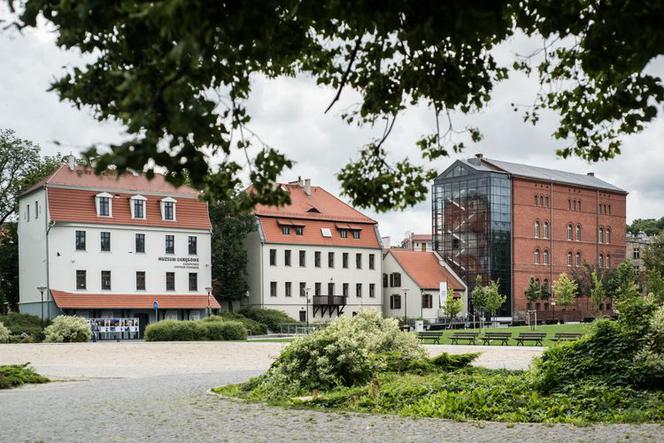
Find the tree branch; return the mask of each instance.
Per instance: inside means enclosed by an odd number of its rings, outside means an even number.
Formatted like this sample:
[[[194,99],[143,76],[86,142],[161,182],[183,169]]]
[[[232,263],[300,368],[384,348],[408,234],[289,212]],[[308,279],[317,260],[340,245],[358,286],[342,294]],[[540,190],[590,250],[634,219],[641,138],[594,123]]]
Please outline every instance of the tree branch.
[[[342,91],[346,83],[352,67],[356,58],[357,54],[361,41],[361,37],[358,37],[355,44],[350,56],[350,60],[348,65],[342,77],[341,82],[339,86],[336,94],[332,101],[324,112],[326,114],[339,99]]]

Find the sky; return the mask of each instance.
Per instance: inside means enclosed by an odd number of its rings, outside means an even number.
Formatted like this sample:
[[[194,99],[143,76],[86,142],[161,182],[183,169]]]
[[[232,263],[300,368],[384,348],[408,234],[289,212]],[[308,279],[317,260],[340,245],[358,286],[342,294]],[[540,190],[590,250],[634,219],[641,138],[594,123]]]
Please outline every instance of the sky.
[[[559,159],[554,151],[564,145],[550,137],[559,120],[555,113],[544,113],[536,127],[522,121],[522,114],[512,111],[511,103],[532,103],[538,88],[537,81],[518,74],[494,88],[492,101],[482,111],[469,116],[454,116],[455,127],[478,126],[484,139],[478,144],[468,144],[464,152],[434,161],[427,165],[441,172],[458,158],[468,158],[482,152],[486,157],[581,173],[594,172],[596,176],[629,191],[627,202],[627,220],[664,216],[664,156],[661,149],[664,142],[664,116],[660,105],[660,117],[639,134],[623,138],[623,154],[614,159],[592,164],[577,158]],[[123,139],[123,127],[113,122],[98,122],[87,109],[77,109],[67,102],[61,102],[55,93],[47,91],[51,82],[64,72],[64,68],[82,64],[84,60],[79,53],[58,49],[53,33],[42,27],[37,30],[28,30],[20,34],[14,31],[0,31],[0,105],[0,128],[13,129],[18,136],[39,143],[45,155],[83,151],[92,144],[115,142]],[[357,157],[359,148],[381,133],[383,128],[348,126],[339,117],[346,107],[359,100],[353,91],[344,91],[340,100],[328,114],[323,113],[336,93],[333,89],[318,86],[310,77],[267,79],[257,76],[253,82],[253,92],[247,104],[252,120],[248,127],[267,144],[278,149],[297,163],[280,178],[284,181],[296,180],[300,176],[338,195],[340,187],[335,175],[348,161]],[[406,157],[422,165],[414,141],[434,130],[433,112],[421,105],[399,116],[393,131],[385,145],[394,159]],[[378,221],[381,235],[391,237],[393,246],[409,231],[431,233],[430,199],[407,210],[377,214],[369,209],[362,212]],[[516,54],[527,53],[542,43],[517,36],[495,50],[497,59],[507,62]],[[664,60],[660,57],[647,68],[649,72],[664,76]]]

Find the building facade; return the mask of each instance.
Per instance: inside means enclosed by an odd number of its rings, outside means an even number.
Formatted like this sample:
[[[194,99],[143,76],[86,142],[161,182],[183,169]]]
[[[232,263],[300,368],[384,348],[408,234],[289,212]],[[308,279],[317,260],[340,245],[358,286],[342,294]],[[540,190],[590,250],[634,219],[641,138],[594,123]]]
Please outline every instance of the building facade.
[[[247,271],[250,290],[244,304],[258,307],[282,310],[295,319],[305,322],[327,322],[341,315],[352,315],[361,309],[373,309],[382,311],[381,271],[382,263],[381,244],[376,222],[360,213],[320,187],[311,186],[308,179],[281,185],[290,194],[291,204],[283,207],[274,207],[258,205],[255,209],[257,231],[247,236],[246,245],[248,253]]]
[[[454,290],[454,297],[462,299],[463,306],[461,317],[467,312],[468,300],[467,287],[463,281],[439,255],[435,252],[415,251],[396,248],[387,250],[383,258],[383,297],[385,305],[385,316],[397,318],[420,318],[432,323],[436,321],[443,315],[440,310],[447,296],[448,287]]]
[[[646,271],[643,260],[643,254],[652,242],[653,238],[646,235],[646,234],[642,232],[637,235],[626,234],[626,259],[630,261],[634,265],[635,269],[641,273]]]
[[[401,243],[401,247],[407,249],[417,251],[433,251],[432,234],[416,234],[412,232],[407,232],[405,237]]]
[[[476,276],[480,275],[485,283],[490,279],[499,281],[501,293],[509,296],[499,315],[519,319],[525,317],[528,307],[524,292],[532,276],[551,293],[553,282],[564,272],[569,274],[586,263],[602,268],[614,267],[625,258],[626,191],[590,175],[584,175],[488,159],[478,154],[476,158],[456,161],[435,180],[433,188],[433,220],[434,248],[441,254],[472,289]],[[579,319],[589,314],[583,310],[587,303],[577,303],[566,317]],[[550,310],[549,301],[543,300],[538,306],[543,311]]]
[[[50,176],[21,194],[19,201],[19,253],[20,311],[50,318],[62,313],[79,315],[90,318],[138,318],[142,328],[156,318],[189,319],[201,318],[211,308],[219,308],[218,303],[209,294],[211,276],[210,223],[206,203],[198,199],[198,192],[185,186],[175,189],[159,173],[151,181],[140,175],[125,174],[119,177],[113,174],[97,175],[85,168],[62,165]]]

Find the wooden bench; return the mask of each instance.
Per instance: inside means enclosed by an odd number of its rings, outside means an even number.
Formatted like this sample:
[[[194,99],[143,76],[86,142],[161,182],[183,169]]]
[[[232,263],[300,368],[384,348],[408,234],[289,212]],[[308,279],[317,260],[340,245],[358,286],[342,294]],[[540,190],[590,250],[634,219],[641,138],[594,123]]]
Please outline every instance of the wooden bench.
[[[521,332],[516,339],[516,345],[525,345],[525,342],[535,342],[535,345],[543,346],[543,340],[547,334],[538,332]]]
[[[469,344],[476,344],[476,340],[479,335],[479,332],[455,332],[450,336],[450,340],[452,344],[458,344],[458,340],[467,340]]]
[[[508,345],[508,340],[512,337],[512,333],[508,332],[486,332],[482,339],[484,345],[490,345],[492,341],[499,341],[503,345]]]
[[[424,332],[419,332],[417,333],[417,337],[420,341],[424,342],[426,340],[431,340],[434,342],[432,343],[440,344],[440,337],[441,339],[443,333],[441,332],[427,331],[422,331]]]
[[[552,340],[556,343],[557,343],[561,341],[574,341],[580,338],[583,334],[579,333],[556,333],[553,338]]]

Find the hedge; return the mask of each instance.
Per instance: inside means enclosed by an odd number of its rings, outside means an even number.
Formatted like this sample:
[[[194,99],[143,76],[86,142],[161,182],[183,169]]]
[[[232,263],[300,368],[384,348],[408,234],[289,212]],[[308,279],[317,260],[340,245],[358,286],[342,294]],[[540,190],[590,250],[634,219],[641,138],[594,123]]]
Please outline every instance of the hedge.
[[[256,321],[265,325],[270,330],[277,333],[279,329],[279,324],[288,323],[299,323],[298,321],[290,317],[284,312],[279,310],[245,307],[238,312],[245,317]]]
[[[200,341],[239,340],[246,339],[247,333],[245,326],[241,323],[236,321],[208,320],[185,321],[173,320],[164,320],[148,325],[145,332],[145,341]]]

